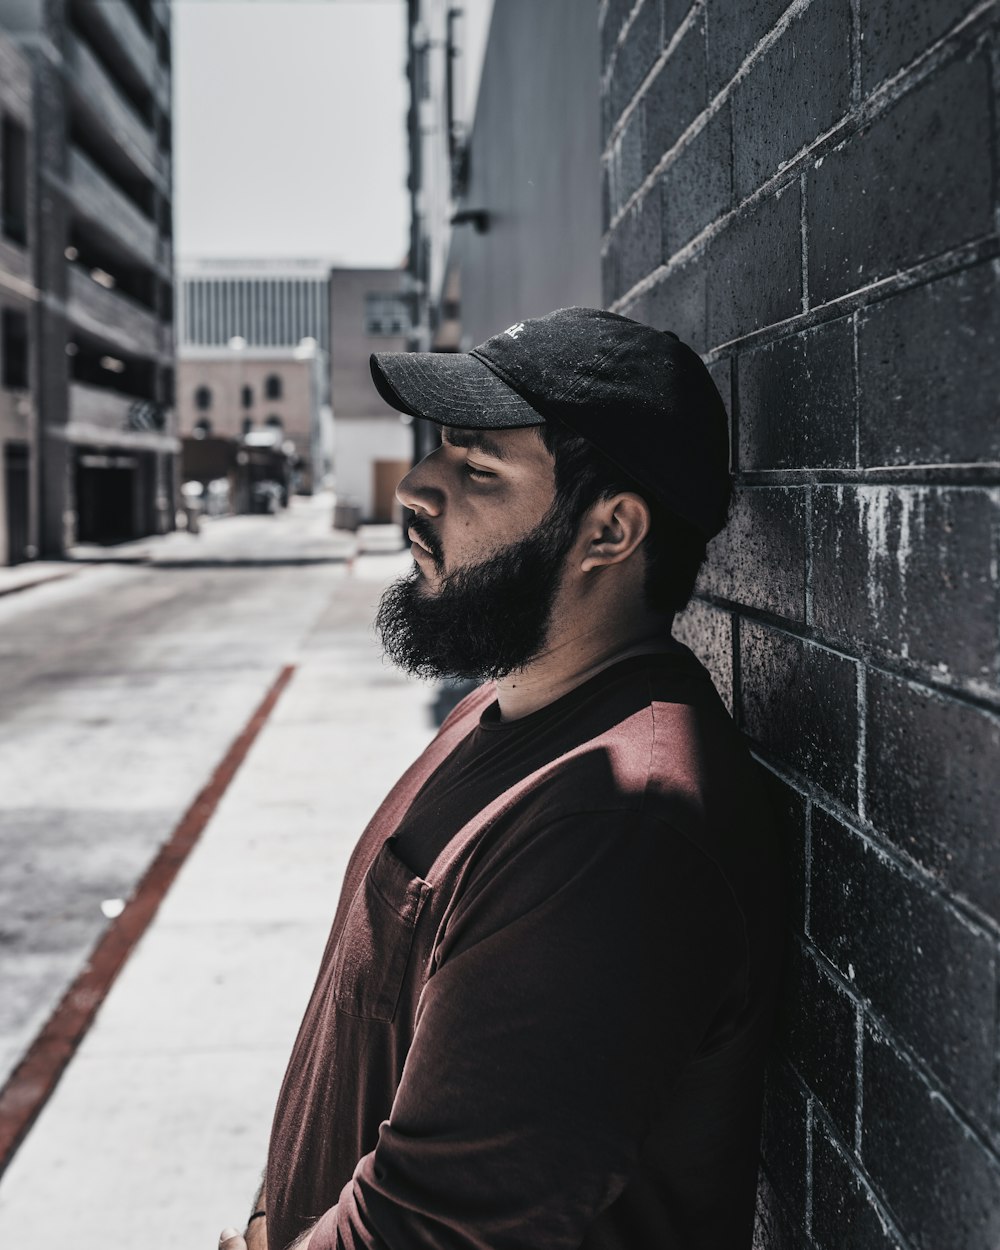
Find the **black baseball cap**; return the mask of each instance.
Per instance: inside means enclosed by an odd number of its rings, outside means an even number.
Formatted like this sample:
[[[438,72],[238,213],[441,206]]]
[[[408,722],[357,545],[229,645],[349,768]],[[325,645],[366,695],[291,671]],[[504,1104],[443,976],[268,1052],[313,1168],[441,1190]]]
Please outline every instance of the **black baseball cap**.
[[[711,538],[725,525],[730,492],[728,420],[720,394],[700,357],[671,331],[661,331],[609,311],[573,306],[515,324],[466,353],[372,353],[370,363],[375,386],[389,405],[404,413],[461,429],[513,428],[539,425],[554,418],[591,443],[658,503]]]

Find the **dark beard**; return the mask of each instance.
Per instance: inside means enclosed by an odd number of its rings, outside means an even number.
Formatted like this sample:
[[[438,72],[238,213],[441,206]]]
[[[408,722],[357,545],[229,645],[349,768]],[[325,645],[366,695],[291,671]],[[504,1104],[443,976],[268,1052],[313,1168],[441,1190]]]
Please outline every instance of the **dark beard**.
[[[406,672],[428,678],[497,679],[523,668],[542,651],[546,641],[553,604],[561,579],[564,562],[575,536],[575,526],[569,526],[564,512],[561,518],[550,513],[527,536],[496,551],[480,562],[463,566],[443,577],[436,594],[423,589],[424,577],[419,568],[394,582],[382,595],[375,621],[386,656]],[[417,518],[413,530],[429,545],[436,565],[441,568],[441,553],[434,534]]]

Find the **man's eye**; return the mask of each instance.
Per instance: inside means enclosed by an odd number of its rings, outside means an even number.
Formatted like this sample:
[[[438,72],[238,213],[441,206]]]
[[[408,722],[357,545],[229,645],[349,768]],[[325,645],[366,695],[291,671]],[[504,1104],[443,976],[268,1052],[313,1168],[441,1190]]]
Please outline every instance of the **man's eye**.
[[[468,476],[476,480],[486,480],[496,477],[495,473],[481,469],[466,463],[464,469]]]

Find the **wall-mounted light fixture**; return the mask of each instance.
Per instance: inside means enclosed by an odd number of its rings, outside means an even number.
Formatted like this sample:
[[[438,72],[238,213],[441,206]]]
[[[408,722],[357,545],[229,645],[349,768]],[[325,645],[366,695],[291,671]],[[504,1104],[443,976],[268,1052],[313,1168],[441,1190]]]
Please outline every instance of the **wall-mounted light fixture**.
[[[462,209],[453,214],[449,221],[452,226],[457,225],[472,224],[476,232],[480,234],[486,233],[490,227],[490,213],[484,209]]]

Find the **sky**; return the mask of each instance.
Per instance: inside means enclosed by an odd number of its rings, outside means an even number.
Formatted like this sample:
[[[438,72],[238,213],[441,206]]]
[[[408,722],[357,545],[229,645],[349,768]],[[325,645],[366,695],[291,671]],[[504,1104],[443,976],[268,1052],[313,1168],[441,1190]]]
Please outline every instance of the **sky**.
[[[397,266],[405,260],[408,227],[407,164],[405,120],[407,106],[405,0],[173,0],[175,254],[179,259],[230,257],[313,257],[353,266]]]

